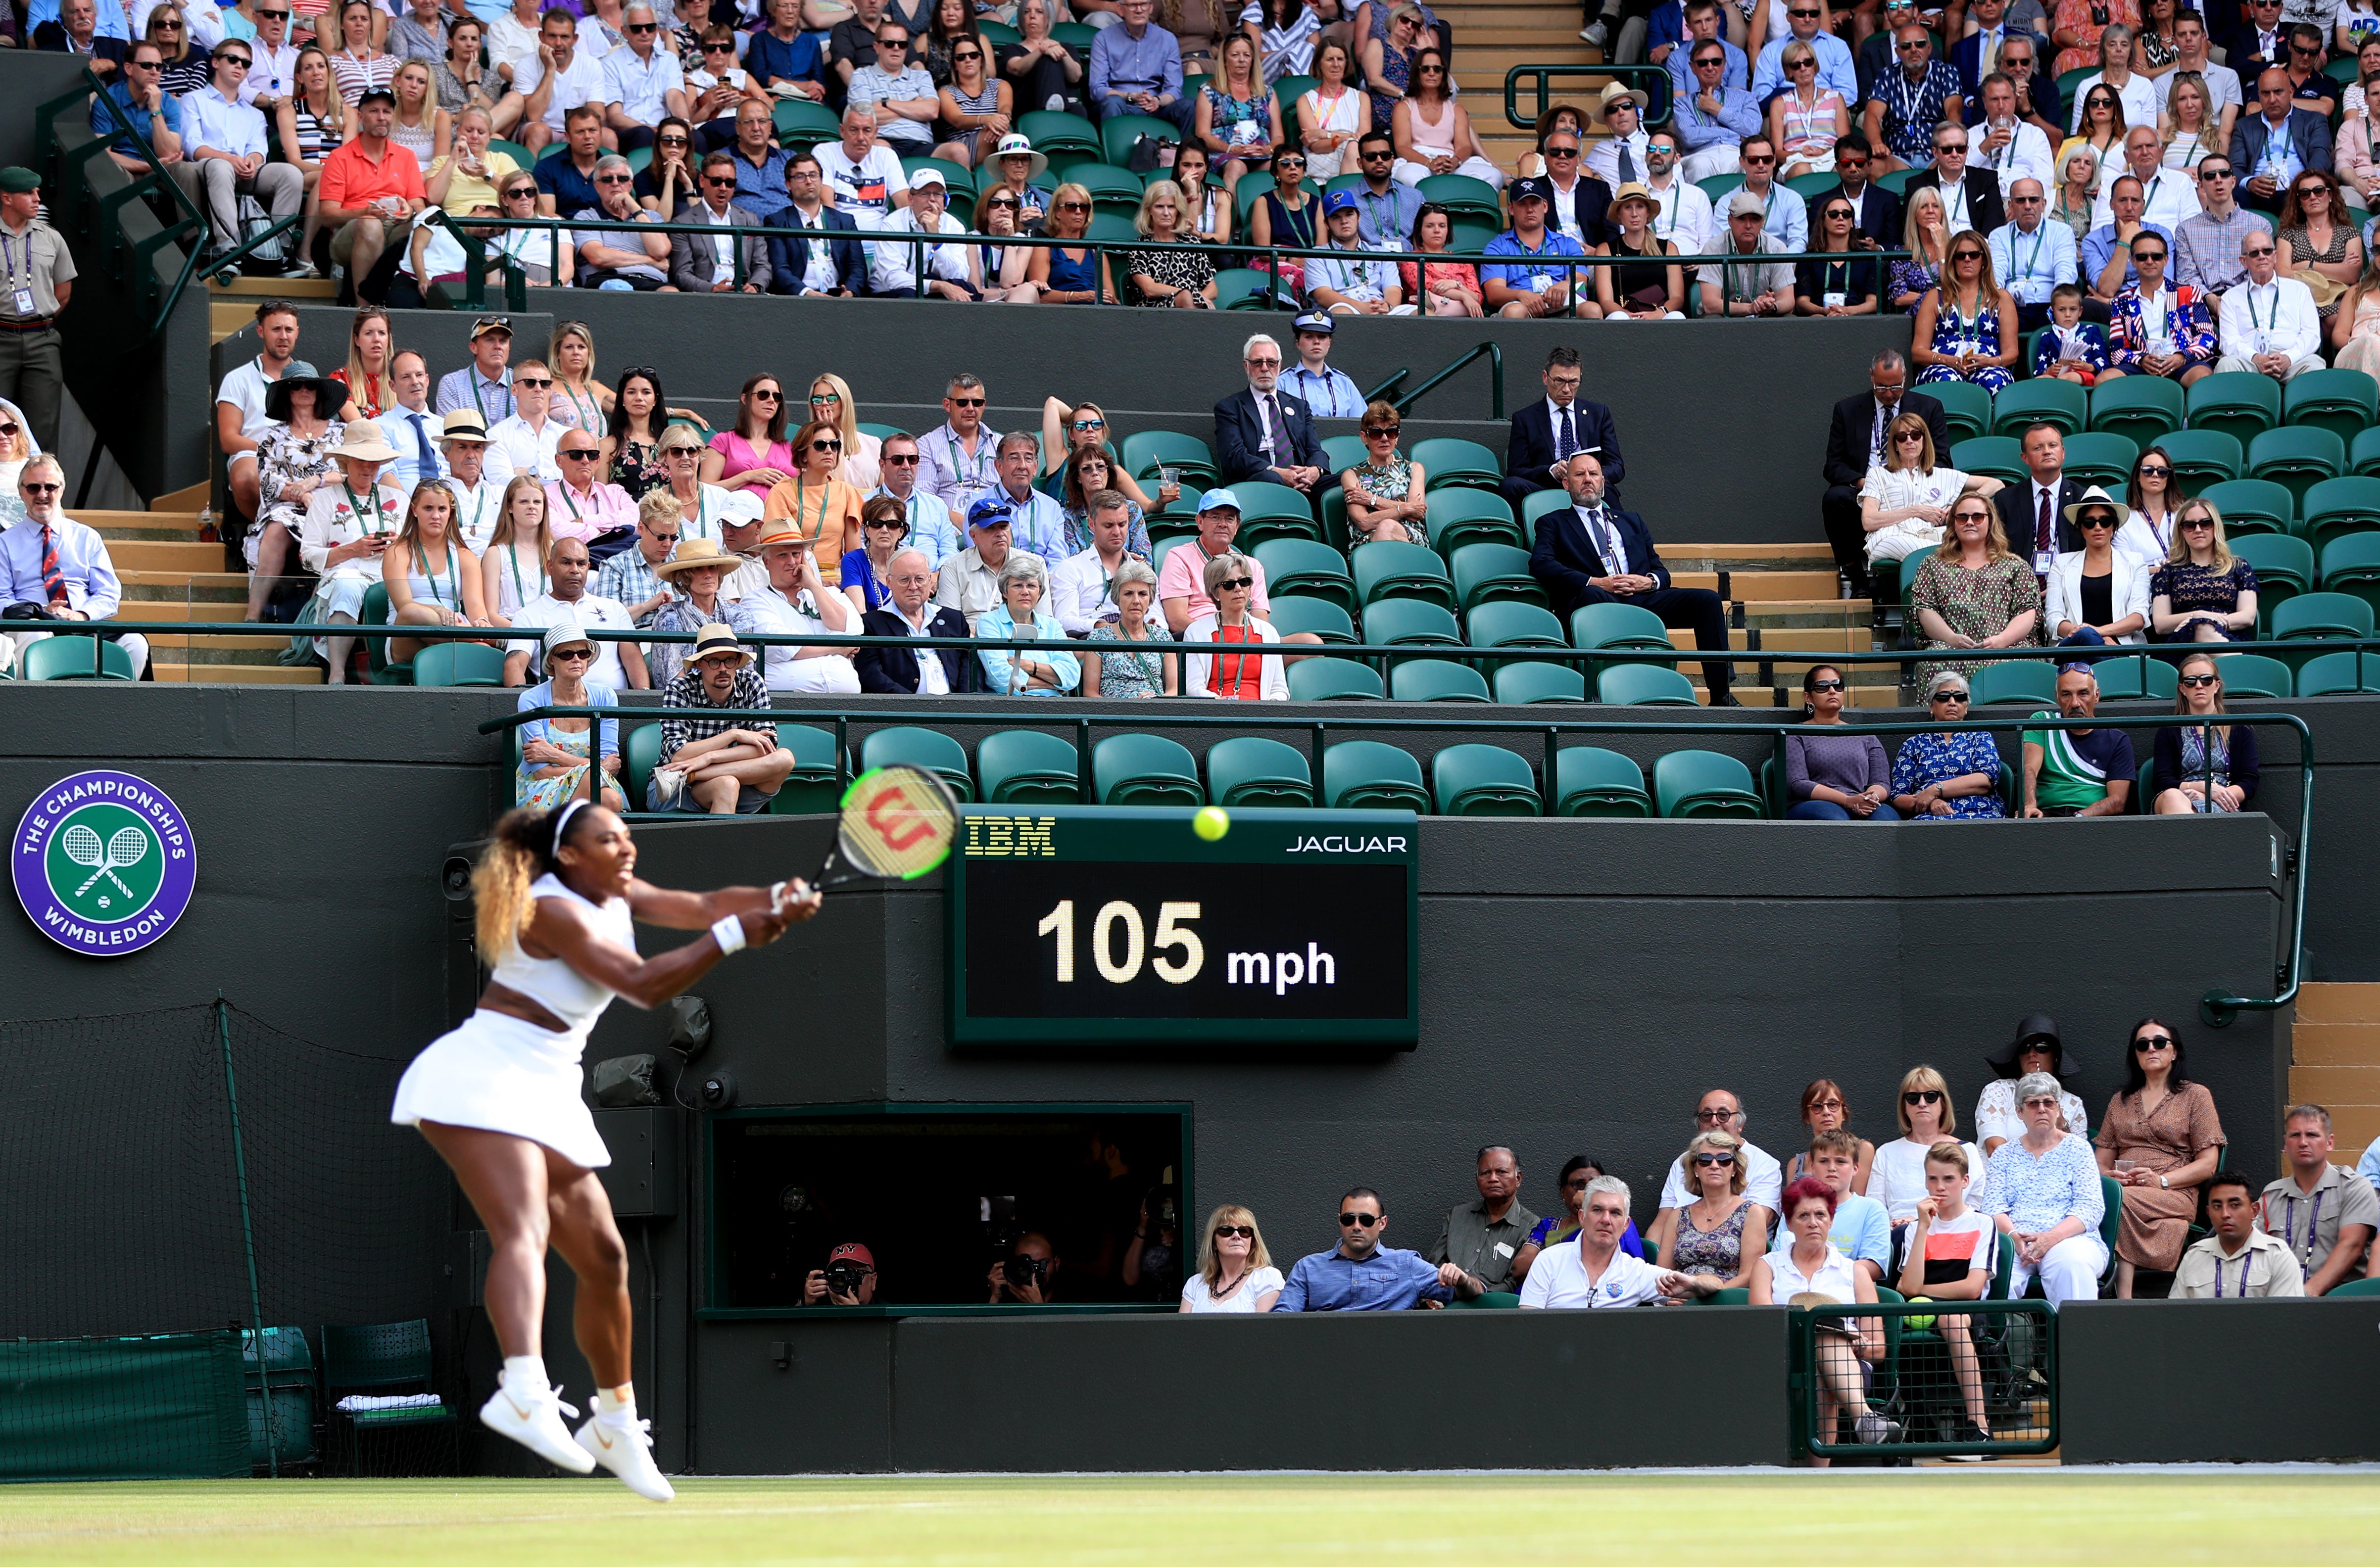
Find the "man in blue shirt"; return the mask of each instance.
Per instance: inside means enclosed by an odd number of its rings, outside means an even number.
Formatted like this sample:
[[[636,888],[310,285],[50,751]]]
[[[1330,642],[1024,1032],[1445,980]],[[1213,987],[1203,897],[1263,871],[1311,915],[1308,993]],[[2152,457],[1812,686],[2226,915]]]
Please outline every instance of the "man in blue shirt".
[[[1676,0],[1671,0],[1653,14],[1649,56],[1666,67],[1671,79],[1673,101],[1682,101],[1692,95],[1694,79],[1689,66],[1693,47],[1706,40],[1719,43],[1726,64],[1722,79],[1730,88],[1748,89],[1752,64],[1742,50],[1721,35],[1719,0],[1691,0],[1681,18],[1670,21],[1670,36],[1663,38],[1665,18],[1679,18]]]
[[[1366,133],[1358,140],[1357,167],[1365,184],[1351,188],[1360,217],[1358,234],[1364,249],[1404,251],[1409,246],[1414,225],[1425,200],[1415,187],[1393,179],[1394,144],[1388,131],[1376,129]]]
[[[819,35],[802,30],[800,0],[774,0],[770,7],[771,24],[752,34],[743,63],[752,80],[766,89],[773,82],[783,82],[815,103],[825,98],[823,53]]]
[[[1760,132],[1761,117],[1748,90],[1725,80],[1727,62],[1719,41],[1697,41],[1689,46],[1692,84],[1676,101],[1672,128],[1685,154],[1681,168],[1685,178],[1696,180],[1738,171],[1742,144]]]
[[[1299,363],[1282,375],[1282,387],[1304,402],[1314,418],[1359,419],[1366,407],[1361,392],[1351,377],[1327,364],[1336,321],[1330,313],[1319,310],[1296,317],[1293,324]]]
[[[1855,66],[1850,46],[1819,24],[1825,13],[1821,0],[1788,0],[1788,35],[1767,41],[1755,66],[1752,85],[1754,97],[1764,108],[1768,99],[1789,86],[1782,67],[1783,49],[1794,38],[1809,43],[1816,57],[1819,85],[1841,92],[1847,104],[1857,103],[1861,96]]]
[[[92,131],[105,136],[123,121],[129,121],[135,135],[116,137],[108,149],[109,154],[126,172],[140,176],[150,172],[150,164],[141,153],[140,142],[147,141],[160,164],[169,167],[182,158],[183,105],[162,88],[162,51],[153,43],[144,41],[133,44],[126,55],[124,79],[108,87],[104,96],[118,113],[111,116],[107,107],[95,100],[91,110]]]
[[[1183,76],[1178,39],[1164,28],[1152,25],[1153,0],[1122,0],[1117,8],[1123,23],[1101,30],[1092,45],[1088,66],[1090,102],[1100,120],[1129,114],[1155,115],[1173,125],[1186,136],[1193,134],[1193,104],[1183,97]]]
[[[1343,1197],[1338,1211],[1342,1238],[1337,1250],[1306,1256],[1294,1266],[1272,1309],[1276,1311],[1381,1311],[1412,1309],[1424,1301],[1443,1304],[1452,1298],[1471,1299],[1486,1292],[1480,1282],[1451,1262],[1434,1266],[1415,1252],[1381,1246],[1386,1217],[1378,1193],[1360,1185]]]
[[[1552,262],[1552,258],[1585,256],[1585,250],[1568,236],[1546,227],[1551,188],[1544,178],[1528,176],[1512,182],[1507,203],[1512,226],[1483,246],[1483,256],[1515,260],[1479,266],[1487,308],[1511,319],[1533,319],[1570,309],[1573,298],[1593,291],[1592,268],[1567,269]]]
[[[1808,1172],[1828,1183],[1837,1194],[1838,1202],[1828,1242],[1867,1275],[1871,1282],[1881,1282],[1890,1261],[1890,1228],[1887,1210],[1881,1202],[1851,1190],[1851,1184],[1858,1172],[1859,1140],[1853,1134],[1840,1129],[1817,1134],[1808,1152]],[[1791,1244],[1772,1234],[1772,1242]]]

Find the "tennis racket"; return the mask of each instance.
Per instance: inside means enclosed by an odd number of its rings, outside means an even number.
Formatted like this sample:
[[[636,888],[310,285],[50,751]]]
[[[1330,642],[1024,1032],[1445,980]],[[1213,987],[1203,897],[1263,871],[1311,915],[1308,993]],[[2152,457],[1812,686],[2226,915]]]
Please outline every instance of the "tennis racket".
[[[86,893],[104,876],[129,898],[131,890],[114,873],[120,869],[128,869],[140,862],[148,853],[148,837],[140,828],[128,826],[118,830],[103,844],[98,834],[89,827],[78,825],[67,828],[62,836],[62,846],[68,859],[79,867],[92,869],[92,873],[76,891],[77,897]]]
[[[897,764],[866,771],[851,783],[841,801],[836,842],[809,884],[820,893],[863,880],[916,880],[940,867],[949,856],[954,839],[959,803],[948,786],[933,774],[917,767]],[[775,907],[782,909],[790,883],[781,882],[773,889]],[[839,861],[850,869],[831,876]]]

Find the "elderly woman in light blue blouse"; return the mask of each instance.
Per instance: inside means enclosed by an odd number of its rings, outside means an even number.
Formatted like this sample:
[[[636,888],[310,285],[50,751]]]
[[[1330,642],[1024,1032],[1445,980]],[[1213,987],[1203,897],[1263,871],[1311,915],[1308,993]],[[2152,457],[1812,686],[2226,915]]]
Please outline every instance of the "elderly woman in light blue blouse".
[[[1989,734],[1977,730],[1945,730],[1910,735],[1899,747],[1891,772],[1891,806],[1906,820],[1916,821],[1966,820],[2005,818],[2006,812],[1998,795],[2001,757]],[[1926,705],[1935,720],[1951,723],[1968,717],[1972,694],[1965,672],[1945,669],[1928,681]]]
[[[2005,1218],[2017,1248],[2010,1294],[2021,1298],[2036,1273],[2053,1308],[2067,1300],[2097,1298],[2097,1281],[2109,1257],[2099,1232],[2106,1211],[2099,1168],[2086,1138],[2058,1130],[2062,1088],[2058,1077],[2036,1071],[2018,1079],[2015,1095],[2026,1135],[2003,1144],[1990,1160],[1984,1206],[1985,1212]]]
[[[1082,674],[1079,659],[1068,650],[1068,638],[1058,618],[1038,608],[1048,589],[1048,568],[1040,557],[1020,551],[1012,553],[996,577],[1002,601],[976,623],[975,635],[986,638],[1034,638],[1051,645],[1046,650],[983,649],[978,655],[985,670],[987,690],[996,693],[1046,697],[1061,695],[1078,689]]]
[[[528,808],[552,809],[570,798],[591,798],[616,810],[628,808],[615,780],[623,761],[616,719],[556,718],[533,720],[519,726],[520,759],[516,780],[516,803]],[[516,711],[526,711],[545,707],[617,707],[616,694],[611,686],[586,678],[597,650],[575,621],[564,620],[544,629],[541,654],[548,679],[521,692]],[[601,796],[590,796],[590,776],[601,780]]]

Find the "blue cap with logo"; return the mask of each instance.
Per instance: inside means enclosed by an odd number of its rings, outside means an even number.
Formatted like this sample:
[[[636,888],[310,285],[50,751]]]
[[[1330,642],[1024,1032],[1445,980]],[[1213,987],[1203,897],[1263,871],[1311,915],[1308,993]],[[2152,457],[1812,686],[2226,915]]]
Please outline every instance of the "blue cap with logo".
[[[1293,323],[1294,333],[1302,334],[1310,333],[1330,336],[1335,331],[1335,318],[1326,311],[1315,310],[1295,317]]]
[[[1014,521],[1013,512],[1007,500],[995,496],[987,496],[973,502],[965,515],[968,528],[984,528],[1011,527]]]
[[[1212,511],[1227,509],[1235,512],[1242,510],[1241,504],[1233,492],[1230,488],[1220,487],[1206,491],[1199,497],[1196,509],[1201,514]]]
[[[1323,199],[1322,209],[1326,220],[1339,212],[1357,210],[1357,201],[1350,191],[1342,189],[1327,192]]]
[[[1536,176],[1524,176],[1514,180],[1507,187],[1507,204],[1526,199],[1534,199],[1550,201],[1553,197],[1553,190],[1549,181]]]

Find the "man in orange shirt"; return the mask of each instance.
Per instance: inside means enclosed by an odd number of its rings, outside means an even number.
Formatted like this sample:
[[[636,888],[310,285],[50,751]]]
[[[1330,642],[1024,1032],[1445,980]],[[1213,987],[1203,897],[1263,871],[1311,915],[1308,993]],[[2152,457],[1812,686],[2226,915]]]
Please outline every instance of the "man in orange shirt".
[[[330,253],[334,263],[346,268],[350,292],[370,273],[384,247],[406,230],[412,216],[428,205],[421,173],[414,153],[387,140],[395,110],[394,95],[384,90],[367,91],[358,104],[358,134],[326,157],[317,188],[321,226],[331,232]]]

